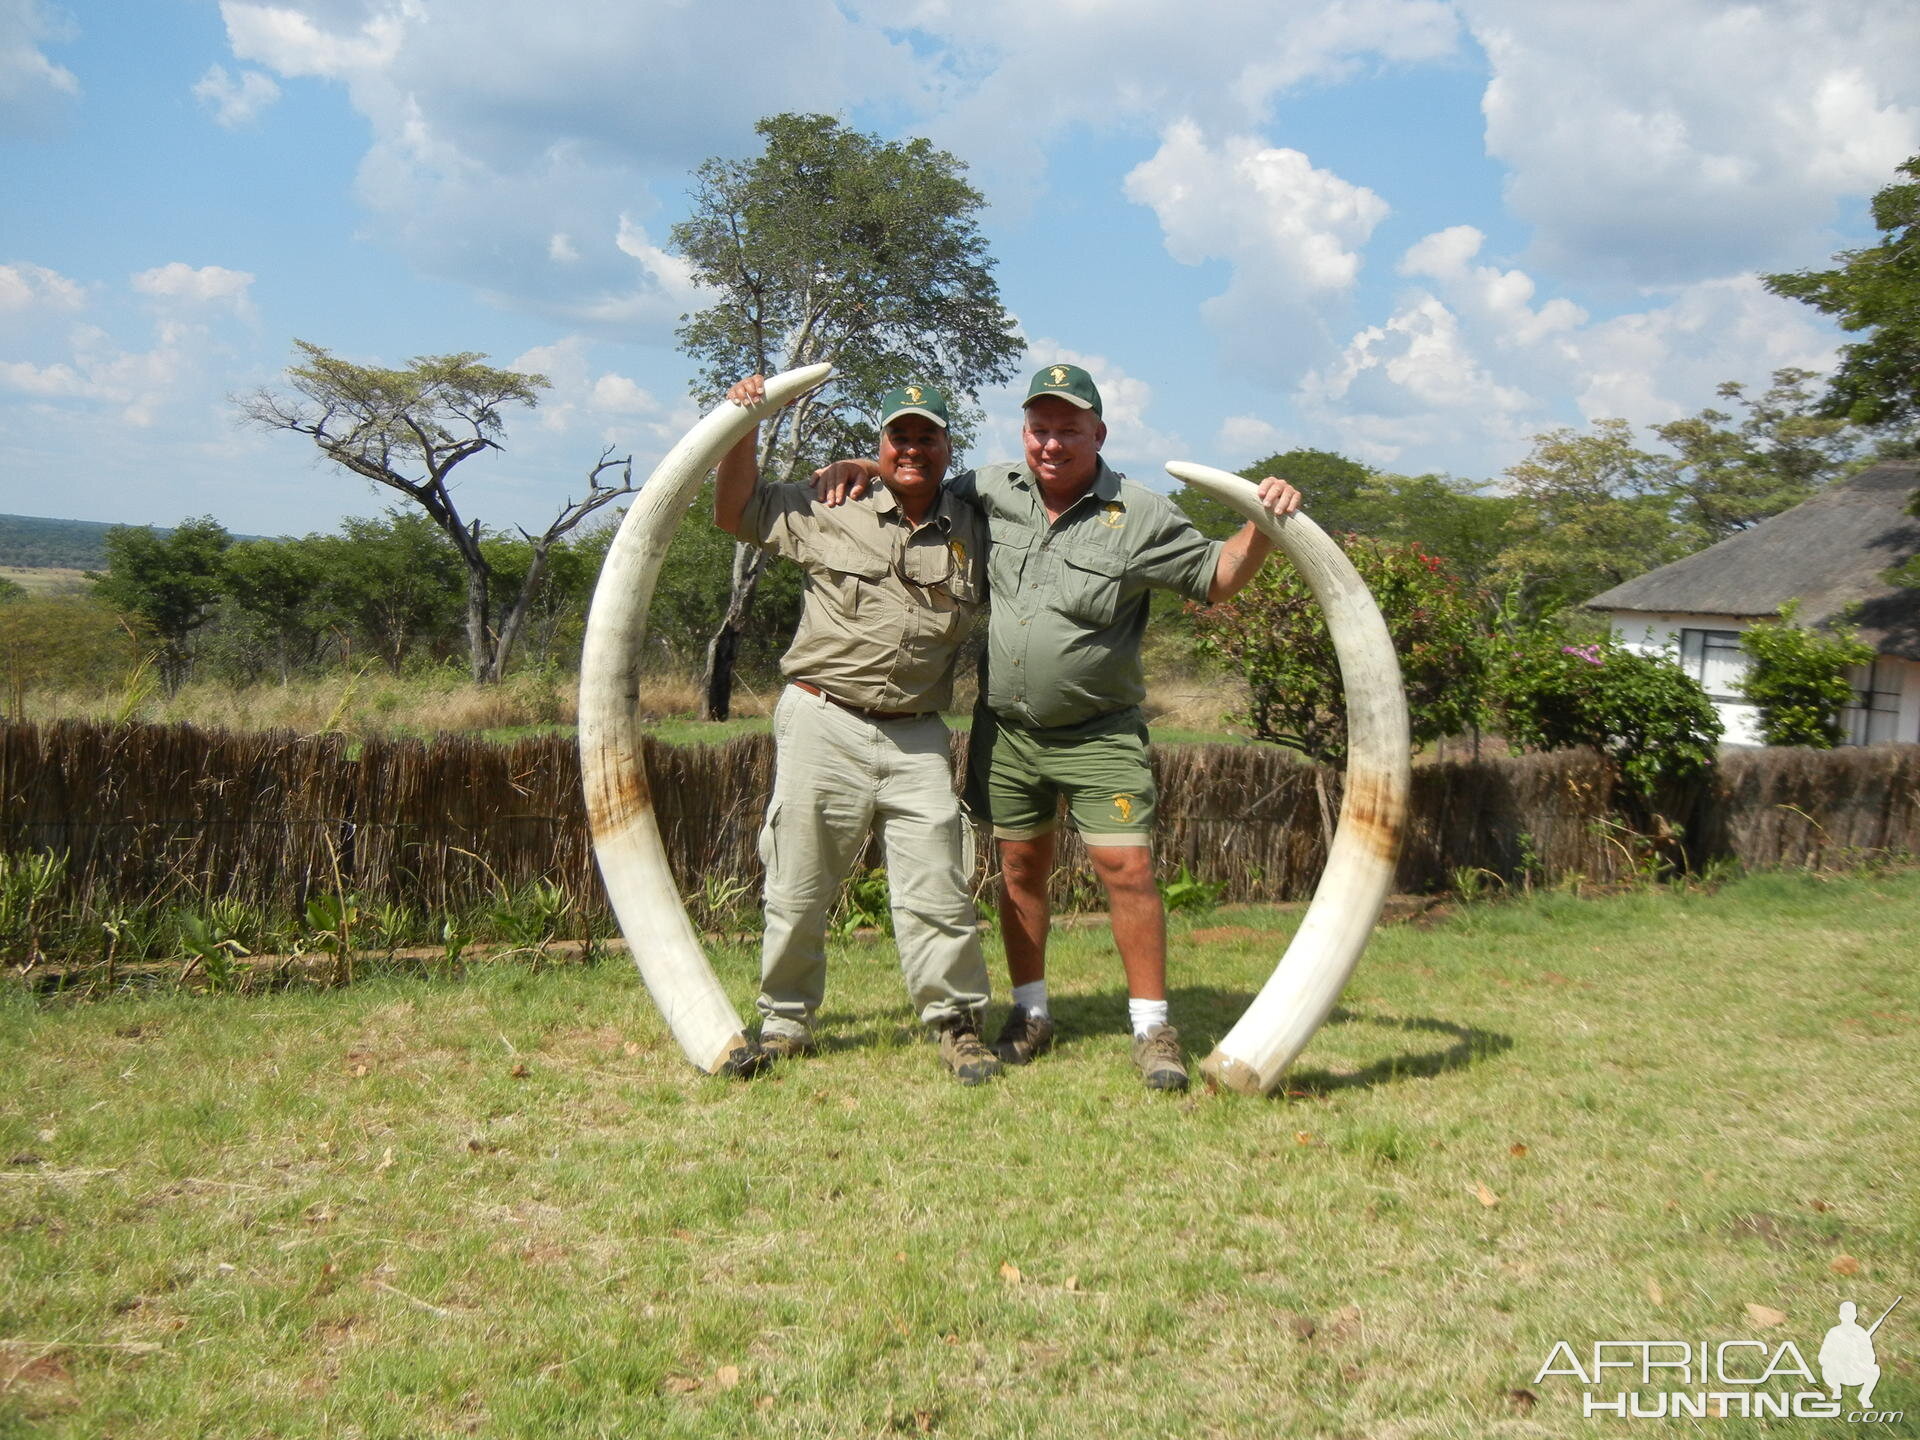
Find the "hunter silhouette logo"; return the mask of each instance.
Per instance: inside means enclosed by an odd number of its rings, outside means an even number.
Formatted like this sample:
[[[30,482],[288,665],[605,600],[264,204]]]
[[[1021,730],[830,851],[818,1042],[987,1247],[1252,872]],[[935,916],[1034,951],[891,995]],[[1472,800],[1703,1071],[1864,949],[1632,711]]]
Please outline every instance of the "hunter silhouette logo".
[[[1051,383],[1055,386],[1062,386],[1067,383],[1069,372],[1066,367],[1057,365],[1050,368],[1049,372]]]
[[[1793,1339],[1772,1342],[1749,1338],[1718,1341],[1596,1339],[1583,1351],[1564,1340],[1556,1341],[1532,1381],[1536,1386],[1549,1377],[1568,1376],[1585,1388],[1580,1394],[1583,1419],[1605,1414],[1618,1418],[1823,1418],[1870,1424],[1899,1423],[1905,1412],[1869,1408],[1882,1371],[1872,1338],[1905,1297],[1899,1295],[1869,1327],[1858,1324],[1853,1301],[1838,1304],[1838,1323],[1827,1330],[1817,1353],[1818,1378]],[[1843,1390],[1857,1390],[1857,1409],[1843,1404]]]
[[[1134,805],[1134,798],[1131,794],[1122,793],[1114,795],[1112,803],[1117,817],[1122,822],[1131,822]]]

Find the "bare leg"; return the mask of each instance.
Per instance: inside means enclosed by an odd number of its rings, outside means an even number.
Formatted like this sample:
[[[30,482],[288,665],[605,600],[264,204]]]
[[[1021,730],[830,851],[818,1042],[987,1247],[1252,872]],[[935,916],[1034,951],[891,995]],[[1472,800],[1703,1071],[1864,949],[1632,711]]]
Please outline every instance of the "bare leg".
[[[1050,832],[1030,839],[998,841],[1002,868],[1001,889],[1001,930],[1011,984],[1020,985],[1045,978],[1045,955],[1050,925],[1049,879],[1053,866],[1055,834]]]
[[[1088,846],[1088,853],[1096,873],[1108,892],[1112,932],[1124,967],[1130,998],[1143,1000],[1165,999],[1165,924],[1163,903],[1154,881],[1150,848],[1145,845],[1131,846]],[[1009,940],[1008,951],[1011,963],[1013,948]]]

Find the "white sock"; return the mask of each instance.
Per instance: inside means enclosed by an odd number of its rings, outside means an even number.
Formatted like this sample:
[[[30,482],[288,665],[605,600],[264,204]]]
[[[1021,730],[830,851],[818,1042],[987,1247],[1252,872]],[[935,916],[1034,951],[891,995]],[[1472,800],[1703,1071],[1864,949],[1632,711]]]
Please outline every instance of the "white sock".
[[[1128,1004],[1131,1025],[1135,1038],[1143,1037],[1153,1026],[1169,1024],[1169,1002],[1163,999],[1151,1000],[1130,997]]]
[[[1012,1001],[1032,1015],[1050,1018],[1047,994],[1047,983],[1044,979],[1017,985],[1012,988]]]

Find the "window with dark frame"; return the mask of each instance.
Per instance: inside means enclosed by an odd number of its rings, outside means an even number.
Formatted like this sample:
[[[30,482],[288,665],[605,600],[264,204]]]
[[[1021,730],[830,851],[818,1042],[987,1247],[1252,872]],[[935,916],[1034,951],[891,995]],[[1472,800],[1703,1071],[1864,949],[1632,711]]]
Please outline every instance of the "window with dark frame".
[[[1735,685],[1748,669],[1748,658],[1740,648],[1740,632],[1732,630],[1683,629],[1679,630],[1681,667],[1698,682],[1712,699],[1720,701],[1738,701],[1743,699]]]

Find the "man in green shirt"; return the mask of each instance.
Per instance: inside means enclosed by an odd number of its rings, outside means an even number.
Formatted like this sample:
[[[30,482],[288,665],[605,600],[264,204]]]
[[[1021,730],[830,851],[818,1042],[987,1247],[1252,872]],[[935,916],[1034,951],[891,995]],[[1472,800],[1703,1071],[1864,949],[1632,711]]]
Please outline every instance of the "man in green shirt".
[[[1169,1022],[1165,983],[1165,920],[1149,851],[1154,790],[1140,705],[1146,694],[1140,654],[1152,588],[1169,589],[1199,603],[1220,603],[1240,591],[1262,564],[1272,543],[1251,523],[1223,543],[1206,540],[1169,499],[1122,478],[1099,457],[1106,435],[1099,389],[1081,367],[1062,364],[1040,369],[1029,386],[1023,430],[1024,463],[983,466],[949,481],[949,491],[987,517],[991,610],[987,656],[970,750],[969,797],[991,820],[1002,864],[1002,931],[1015,1000],[996,1047],[1003,1061],[1026,1064],[1051,1046],[1054,1031],[1044,981],[1058,806],[1062,797],[1108,895],[1112,928],[1128,982],[1133,1060],[1150,1089],[1183,1089],[1189,1083],[1177,1032]],[[1277,516],[1297,510],[1300,494],[1283,480],[1269,479],[1258,487],[1262,502]],[[822,472],[823,489],[876,474],[873,461],[851,461]]]

